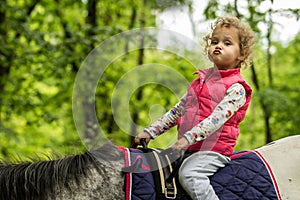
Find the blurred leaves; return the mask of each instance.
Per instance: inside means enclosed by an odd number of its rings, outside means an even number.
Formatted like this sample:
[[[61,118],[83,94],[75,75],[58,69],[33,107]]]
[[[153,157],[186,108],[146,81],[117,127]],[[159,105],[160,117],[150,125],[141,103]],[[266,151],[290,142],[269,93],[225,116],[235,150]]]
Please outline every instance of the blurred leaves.
[[[27,0],[29,1],[0,1],[0,8],[0,158],[9,159],[17,155],[24,157],[36,154],[60,154],[84,151],[85,147],[74,124],[72,109],[72,97],[75,78],[84,60],[94,48],[100,45],[104,40],[124,31],[141,27],[143,19],[146,27],[152,27],[157,25],[155,15],[165,9],[191,5],[191,1],[177,1],[159,0],[155,1],[137,0],[111,1],[97,1],[97,25],[93,26],[87,22],[88,9],[87,4],[88,0],[84,1],[65,0],[61,1]],[[300,114],[299,110],[300,92],[299,84],[300,78],[299,66],[300,34],[287,44],[276,42],[271,43],[275,50],[272,56],[274,83],[270,88],[268,84],[267,77],[265,48],[262,42],[265,38],[258,27],[258,23],[267,23],[266,14],[254,8],[263,1],[249,1],[239,10],[232,4],[225,5],[224,9],[218,0],[209,1],[204,13],[207,19],[213,19],[225,12],[238,15],[248,22],[257,33],[259,40],[254,60],[260,82],[261,91],[254,90],[253,100],[246,118],[241,127],[241,136],[238,142],[237,149],[246,149],[258,147],[264,144],[264,130],[263,115],[259,105],[260,99],[264,100],[268,112],[272,114],[271,120],[273,139],[295,134],[299,134]],[[104,50],[111,51],[117,50],[125,53],[114,60],[105,71],[98,83],[95,100],[97,116],[103,130],[108,138],[118,145],[130,146],[130,137],[117,124],[113,115],[111,98],[118,82],[137,67],[138,50],[127,52],[128,46],[141,38],[137,37],[126,43],[120,43]],[[138,88],[143,91],[143,99],[137,99],[138,90],[133,91],[128,101],[129,111],[138,113],[138,125],[142,127],[152,122],[159,116],[176,104],[182,91],[172,91],[161,84],[150,83]],[[182,52],[181,56],[172,52],[155,49],[145,49],[144,66],[158,65],[170,67],[182,75],[187,81],[191,81],[196,67],[208,67],[198,52],[190,51]],[[171,145],[176,138],[176,128],[152,142],[151,146],[164,147]],[[155,73],[149,71],[147,75],[164,84],[176,85],[176,80],[169,79],[165,82],[162,76],[166,76],[166,72],[162,70]],[[282,12],[299,18],[299,9],[294,9]],[[251,86],[251,74],[249,69],[243,73]],[[174,49],[182,47],[174,42]],[[198,61],[191,64],[191,60]]]

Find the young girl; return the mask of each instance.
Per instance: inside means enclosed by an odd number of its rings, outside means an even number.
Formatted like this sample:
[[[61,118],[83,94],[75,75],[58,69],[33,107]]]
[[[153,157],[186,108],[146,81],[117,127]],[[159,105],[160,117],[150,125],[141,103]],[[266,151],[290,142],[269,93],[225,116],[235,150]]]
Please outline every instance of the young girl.
[[[240,74],[240,68],[247,65],[250,59],[255,40],[252,30],[246,25],[234,17],[223,17],[217,19],[212,28],[212,32],[205,37],[207,55],[214,65],[213,67],[205,70],[201,69],[197,72],[198,76],[190,85],[187,92],[175,106],[158,120],[136,136],[135,141],[138,145],[141,138],[146,138],[146,143],[178,124],[178,141],[171,147],[176,150],[186,149],[195,153],[185,159],[179,170],[179,181],[192,199],[203,200],[218,199],[210,183],[209,176],[213,175],[218,169],[225,166],[230,160],[229,156],[233,153],[237,138],[239,134],[239,123],[243,120],[251,98],[252,91],[249,85],[245,81]]]

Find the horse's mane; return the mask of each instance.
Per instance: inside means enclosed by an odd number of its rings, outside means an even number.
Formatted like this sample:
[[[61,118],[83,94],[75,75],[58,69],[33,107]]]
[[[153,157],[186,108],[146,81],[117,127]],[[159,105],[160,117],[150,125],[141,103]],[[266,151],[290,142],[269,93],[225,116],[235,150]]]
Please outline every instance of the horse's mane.
[[[55,194],[55,190],[59,188],[65,188],[70,189],[71,187],[70,183],[80,185],[80,179],[89,175],[91,166],[93,166],[98,170],[97,166],[104,161],[109,161],[120,158],[115,146],[108,144],[98,149],[84,153],[65,157],[65,158],[54,160],[30,162],[23,162],[16,164],[14,163],[0,162],[0,199],[44,199],[51,198],[51,194]]]

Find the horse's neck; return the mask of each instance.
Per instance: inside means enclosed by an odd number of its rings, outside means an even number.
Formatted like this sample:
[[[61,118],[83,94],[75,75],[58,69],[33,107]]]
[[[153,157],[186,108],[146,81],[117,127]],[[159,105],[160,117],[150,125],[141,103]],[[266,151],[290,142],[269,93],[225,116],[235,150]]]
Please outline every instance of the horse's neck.
[[[107,164],[105,161],[97,163],[97,166],[93,165],[87,166],[90,172],[86,177],[81,178],[79,187],[75,182],[70,182],[69,188],[61,188],[57,190],[58,192],[56,196],[59,199],[120,199],[124,199],[123,185],[124,183],[121,172],[121,167],[123,166],[123,162],[121,161],[113,161]]]
[[[124,165],[124,161],[116,147],[110,144],[108,144],[101,148],[92,151],[87,154],[92,156],[86,156],[91,158],[87,165],[84,165],[83,175],[80,175],[79,180],[79,184],[77,184],[75,180],[68,181],[67,187],[57,188],[56,199],[114,199],[118,200],[124,199],[125,195],[123,189],[124,180],[123,179],[121,170]]]

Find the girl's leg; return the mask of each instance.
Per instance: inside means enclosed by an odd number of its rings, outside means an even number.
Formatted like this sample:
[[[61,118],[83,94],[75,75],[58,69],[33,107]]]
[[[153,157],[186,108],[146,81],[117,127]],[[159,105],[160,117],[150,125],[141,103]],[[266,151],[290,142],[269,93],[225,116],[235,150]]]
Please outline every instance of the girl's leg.
[[[194,200],[219,200],[213,188],[210,183],[209,176],[213,175],[218,169],[224,167],[226,163],[228,163],[230,159],[223,155],[218,153],[207,151],[199,151],[186,158],[182,164],[179,170],[179,180],[182,186],[190,196]]]

